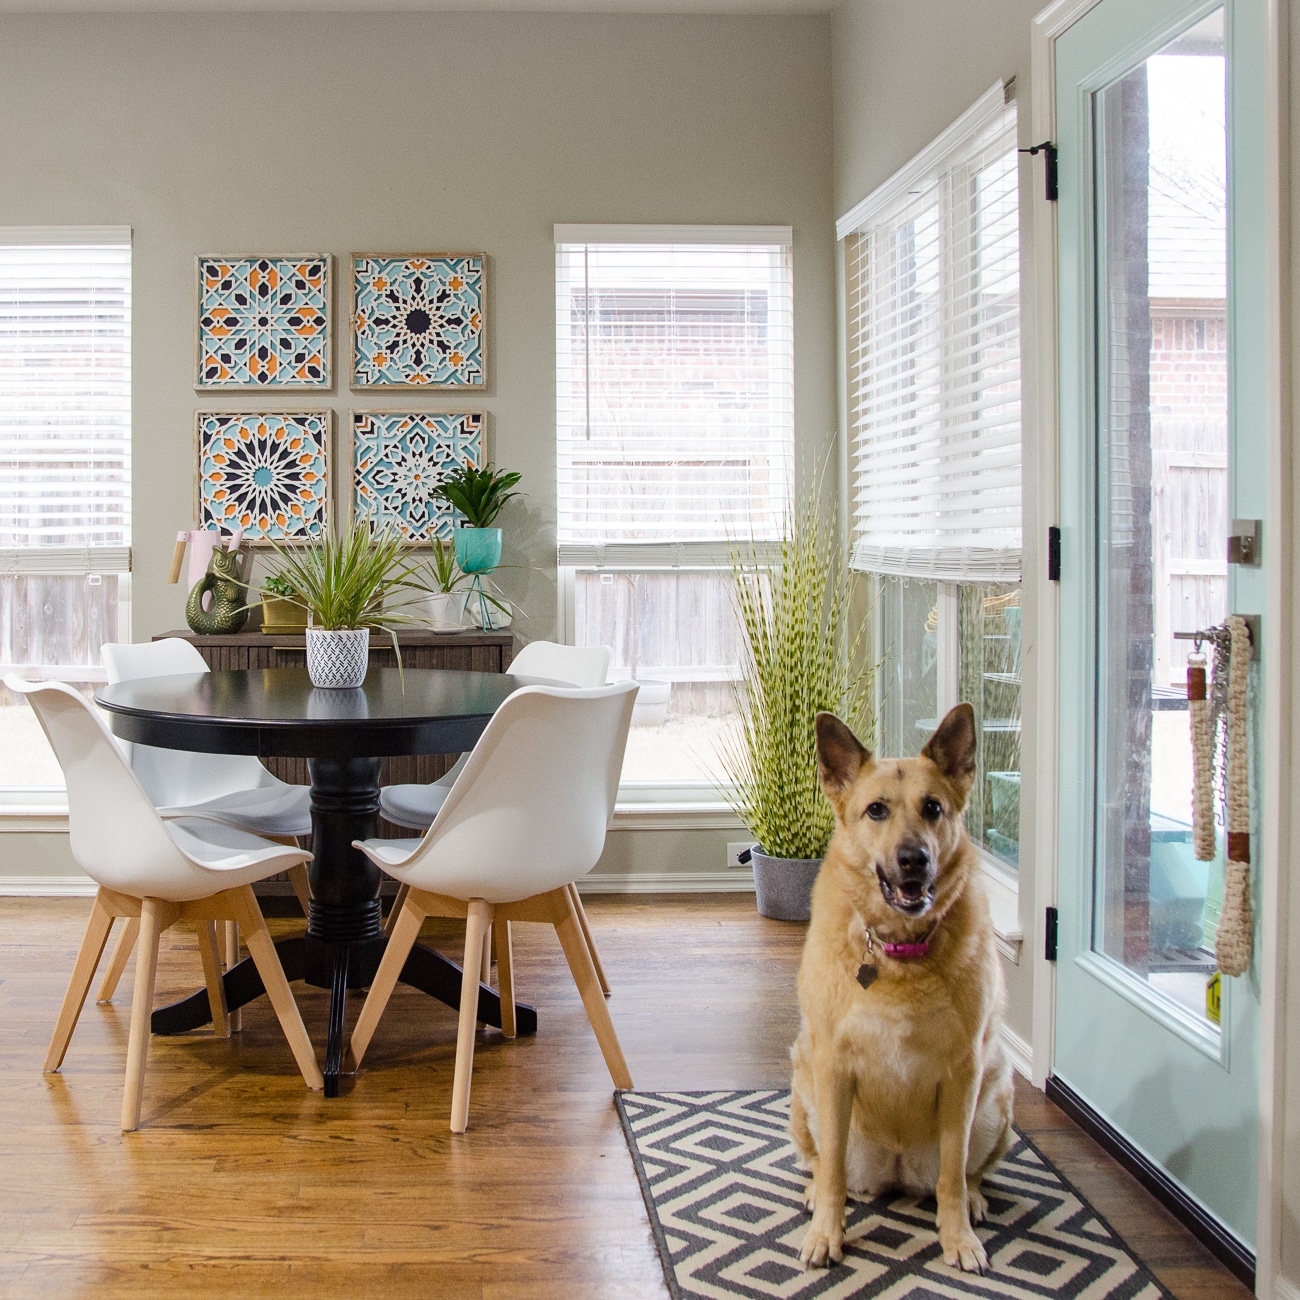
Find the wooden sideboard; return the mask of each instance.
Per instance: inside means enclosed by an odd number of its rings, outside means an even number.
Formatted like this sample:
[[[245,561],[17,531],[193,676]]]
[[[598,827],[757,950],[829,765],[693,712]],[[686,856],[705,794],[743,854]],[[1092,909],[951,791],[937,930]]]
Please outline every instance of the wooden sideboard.
[[[514,639],[511,631],[491,632],[469,631],[445,634],[419,630],[401,630],[396,633],[404,667],[497,672],[507,672],[514,655]],[[186,629],[159,634],[153,638],[176,637],[189,641],[197,647],[213,670],[263,669],[282,667],[305,667],[305,641],[302,634],[269,635],[256,631],[227,635],[198,635]],[[383,761],[380,780],[384,784],[430,782],[443,774],[456,759],[454,755],[394,756]],[[307,760],[271,758],[265,761],[272,772],[284,781],[308,785]],[[396,657],[388,634],[372,632],[370,658],[375,666],[396,667]],[[411,834],[381,819],[381,835],[400,836]]]

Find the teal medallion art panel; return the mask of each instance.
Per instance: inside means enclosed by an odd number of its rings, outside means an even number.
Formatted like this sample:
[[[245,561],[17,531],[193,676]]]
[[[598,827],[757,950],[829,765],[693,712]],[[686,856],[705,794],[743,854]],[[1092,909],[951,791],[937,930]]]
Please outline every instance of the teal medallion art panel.
[[[302,257],[198,257],[198,371],[196,385],[199,389],[326,388],[331,387],[329,311],[331,255],[319,254]]]
[[[431,493],[453,467],[482,465],[483,412],[436,413],[352,412],[352,507],[354,519],[367,519],[377,528],[392,528],[409,544],[428,544],[435,540],[453,541],[456,514],[450,504]]]
[[[352,388],[482,388],[485,384],[484,347],[485,257],[481,254],[382,255],[353,254],[353,359]]]
[[[332,411],[291,413],[199,413],[197,419],[198,489],[198,525],[201,530],[217,524],[244,529],[245,539],[253,544],[307,542],[321,535],[328,525],[329,453]]]

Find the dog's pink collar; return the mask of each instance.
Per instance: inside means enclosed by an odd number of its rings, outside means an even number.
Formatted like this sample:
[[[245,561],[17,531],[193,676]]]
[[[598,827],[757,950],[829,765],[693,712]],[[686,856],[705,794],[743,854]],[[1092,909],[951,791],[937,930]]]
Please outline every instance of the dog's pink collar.
[[[927,957],[930,947],[928,940],[917,943],[898,943],[882,942],[881,946],[885,955],[897,959],[917,959]]]

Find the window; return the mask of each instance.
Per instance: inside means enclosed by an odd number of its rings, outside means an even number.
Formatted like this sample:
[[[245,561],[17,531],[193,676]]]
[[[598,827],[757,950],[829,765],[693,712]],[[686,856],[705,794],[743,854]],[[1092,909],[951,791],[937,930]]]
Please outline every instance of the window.
[[[790,232],[787,228],[603,227],[557,226],[557,535],[568,635],[577,645],[609,644],[614,650],[612,674],[642,681],[623,774],[625,788],[711,785],[717,776],[716,743],[731,714],[730,683],[738,669],[737,631],[730,599],[729,545],[734,540],[777,538],[791,489],[793,433],[793,367]]]
[[[124,229],[0,229],[0,669],[90,687],[103,679],[99,652],[102,642],[127,637],[130,557],[130,231]],[[0,792],[8,804],[54,802],[64,782],[31,710],[0,688],[0,722],[6,742],[0,749]]]
[[[1019,860],[1021,442],[1020,437],[1018,179],[1015,105],[998,84],[934,143],[838,223],[845,247],[848,376],[854,524],[853,567],[876,576],[883,743],[891,753],[916,754],[945,710],[964,699],[974,704],[981,733],[979,769],[966,817],[972,834],[987,852],[1012,869]]]

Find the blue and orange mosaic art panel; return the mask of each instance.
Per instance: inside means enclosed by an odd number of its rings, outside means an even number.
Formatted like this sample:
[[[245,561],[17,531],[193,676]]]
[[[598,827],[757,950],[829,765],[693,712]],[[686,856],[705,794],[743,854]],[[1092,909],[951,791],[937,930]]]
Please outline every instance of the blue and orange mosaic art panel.
[[[456,515],[449,504],[431,493],[453,467],[482,465],[483,413],[409,413],[354,411],[352,417],[353,475],[352,500],[353,518],[370,520],[375,527],[394,529],[409,544],[428,544],[435,540],[452,541]]]
[[[353,388],[476,388],[485,386],[484,349],[485,260],[482,254],[397,256],[353,254]]]
[[[330,387],[330,256],[323,254],[304,257],[267,257],[225,258],[201,256],[198,260],[198,389],[323,388]]]
[[[202,412],[197,416],[199,528],[207,528],[216,524],[242,528],[248,542],[307,542],[322,535],[328,525],[330,411],[293,413],[228,413]]]

